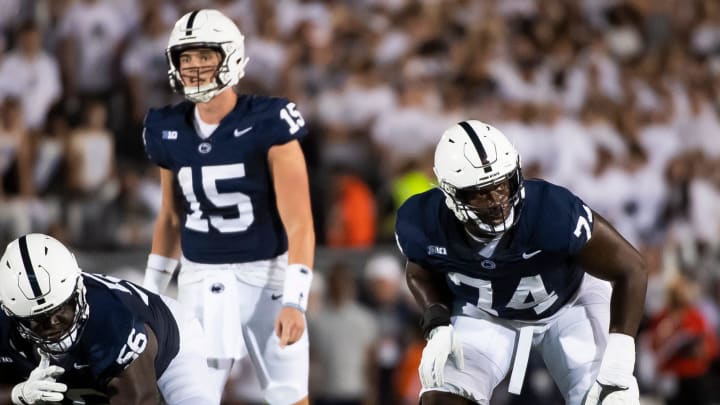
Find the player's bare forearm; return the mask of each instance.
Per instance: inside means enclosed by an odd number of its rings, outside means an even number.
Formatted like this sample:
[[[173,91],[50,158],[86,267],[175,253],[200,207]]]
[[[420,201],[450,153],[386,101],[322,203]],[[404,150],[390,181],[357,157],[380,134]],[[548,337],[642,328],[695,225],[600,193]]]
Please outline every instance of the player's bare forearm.
[[[595,222],[592,237],[580,253],[578,259],[580,264],[588,273],[613,283],[611,307],[610,332],[627,334],[634,337],[637,332],[643,313],[647,283],[647,270],[643,259],[639,252],[630,245],[608,222],[598,214],[594,213]]]
[[[163,256],[177,258],[180,254],[180,245],[179,226],[160,218],[156,220],[154,227],[153,238],[151,252]]]
[[[175,206],[173,186],[174,180],[174,174],[169,170],[161,168],[160,171],[161,177],[162,199],[162,204],[154,225],[152,247],[151,252],[166,257],[177,257],[180,253],[180,225],[179,216]]]
[[[449,310],[452,300],[452,296],[447,286],[443,275],[439,273],[434,273],[424,269],[416,263],[407,261],[406,266],[406,282],[417,303],[422,310],[426,309],[434,304],[441,304],[447,306]]]
[[[288,236],[288,262],[303,264],[312,270],[314,261],[315,239],[314,230],[312,224],[312,219],[309,224],[289,228],[287,232]]]
[[[614,282],[611,303],[611,308],[610,333],[623,333],[632,336],[636,335],[642,318],[647,284],[647,275],[644,269],[630,271],[623,277]]]
[[[312,269],[314,260],[315,238],[309,191],[309,184],[304,156],[298,142],[294,141],[283,145],[276,145],[269,150],[268,158],[271,168],[276,196],[278,211],[285,227],[288,238],[288,263],[300,263]]]

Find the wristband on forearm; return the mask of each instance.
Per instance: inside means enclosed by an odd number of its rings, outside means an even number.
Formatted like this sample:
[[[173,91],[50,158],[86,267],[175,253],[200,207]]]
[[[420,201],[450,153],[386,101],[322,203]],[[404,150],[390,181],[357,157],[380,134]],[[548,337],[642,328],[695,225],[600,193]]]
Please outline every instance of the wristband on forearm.
[[[166,272],[172,274],[177,266],[179,260],[171,258],[152,253],[148,256],[147,267],[156,270]]]
[[[312,271],[306,266],[302,264],[289,264],[286,270],[285,278],[283,286],[283,292],[282,305],[296,308],[303,312],[307,309],[308,298],[313,276]]]
[[[178,260],[151,253],[148,258],[143,286],[156,293],[163,293],[169,284],[169,283],[172,278],[174,271],[178,264]]]
[[[420,323],[421,329],[425,338],[427,338],[433,329],[439,326],[451,325],[451,318],[450,311],[446,305],[438,303],[433,303],[425,309],[422,315]]]

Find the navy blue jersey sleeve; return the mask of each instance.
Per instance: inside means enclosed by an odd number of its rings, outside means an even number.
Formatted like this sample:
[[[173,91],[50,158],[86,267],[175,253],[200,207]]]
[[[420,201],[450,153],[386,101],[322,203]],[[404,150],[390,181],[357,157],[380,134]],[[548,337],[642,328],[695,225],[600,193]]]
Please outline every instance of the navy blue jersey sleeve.
[[[0,384],[14,384],[22,382],[27,378],[36,365],[34,364],[17,350],[17,344],[10,342],[15,326],[2,310],[0,312]]]
[[[405,257],[410,261],[419,265],[424,268],[431,270],[430,261],[427,254],[427,240],[426,233],[423,227],[424,215],[422,215],[419,196],[413,196],[406,201],[398,210],[396,220],[395,236],[399,248]]]
[[[115,312],[112,316],[104,317],[105,321],[104,329],[99,332],[89,349],[88,357],[93,374],[101,385],[105,385],[129,366],[145,349],[147,345],[147,334],[145,324],[128,312],[122,313]]]
[[[166,150],[163,146],[163,139],[170,140],[174,137],[178,136],[176,131],[163,130],[159,124],[161,112],[155,109],[150,109],[145,118],[143,132],[142,134],[145,151],[150,161],[159,166],[168,169],[171,167],[169,157]]]
[[[307,135],[307,130],[306,123],[299,109],[295,103],[283,98],[272,99],[272,103],[270,107],[269,128],[269,133],[263,135],[268,142],[267,147],[269,148],[273,146],[285,144],[293,140],[300,140]]]
[[[564,251],[572,255],[578,253],[591,237],[593,226],[593,220],[592,211],[581,199],[565,188],[547,183],[547,187],[542,195],[542,203],[539,211],[535,213],[538,217],[535,228],[535,239],[545,250],[556,251]]]

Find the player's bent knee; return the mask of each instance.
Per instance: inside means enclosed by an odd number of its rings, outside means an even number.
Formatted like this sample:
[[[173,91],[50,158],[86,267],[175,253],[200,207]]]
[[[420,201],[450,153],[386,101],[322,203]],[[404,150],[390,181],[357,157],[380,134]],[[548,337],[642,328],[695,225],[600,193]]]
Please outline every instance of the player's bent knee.
[[[475,405],[476,403],[468,399],[458,395],[447,392],[439,391],[429,391],[422,394],[420,401],[420,405]]]

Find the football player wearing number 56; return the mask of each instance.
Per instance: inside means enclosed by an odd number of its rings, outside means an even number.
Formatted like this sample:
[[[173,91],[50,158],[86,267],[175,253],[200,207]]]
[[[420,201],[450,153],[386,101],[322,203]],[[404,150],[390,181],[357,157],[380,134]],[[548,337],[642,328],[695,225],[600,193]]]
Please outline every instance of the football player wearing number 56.
[[[249,354],[257,370],[265,371],[260,379],[265,390],[264,399],[273,404],[307,403],[308,347],[305,312],[312,275],[315,242],[305,159],[298,141],[306,135],[305,122],[295,104],[285,99],[237,94],[233,88],[244,74],[249,59],[244,53],[244,37],[234,23],[219,11],[206,9],[189,12],[180,18],[171,32],[166,52],[171,87],[187,99],[179,104],[148,111],[143,135],[147,156],[161,168],[162,205],[155,224],[151,253],[148,258],[144,287],[159,292],[165,291],[179,258],[182,266],[178,278],[178,300],[195,313],[203,325],[211,353],[207,361],[214,373],[218,392],[222,392],[234,361]],[[253,336],[257,344],[243,345],[243,334]]]
[[[209,385],[210,373],[206,363],[200,324],[175,300],[152,293],[128,281],[98,274],[82,272],[72,253],[59,241],[44,234],[27,234],[10,243],[1,258],[0,287],[0,404],[31,405],[48,403],[157,405],[160,395],[167,405],[218,405],[221,399]]]
[[[540,179],[523,180],[519,156],[509,140],[498,129],[479,121],[463,121],[446,130],[436,147],[434,166],[439,188],[411,197],[397,212],[396,240],[407,259],[407,282],[418,304],[424,309],[421,326],[428,340],[421,359],[422,404],[489,404],[494,388],[510,373],[509,391],[520,393],[530,348],[537,348],[568,405],[639,405],[638,387],[633,372],[635,357],[635,337],[643,311],[647,275],[641,255],[602,218],[568,190]]]

